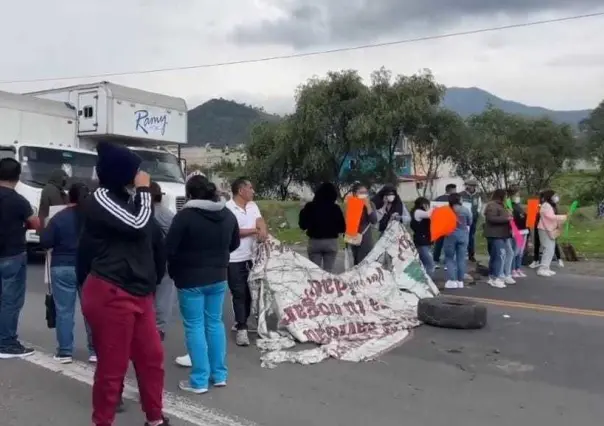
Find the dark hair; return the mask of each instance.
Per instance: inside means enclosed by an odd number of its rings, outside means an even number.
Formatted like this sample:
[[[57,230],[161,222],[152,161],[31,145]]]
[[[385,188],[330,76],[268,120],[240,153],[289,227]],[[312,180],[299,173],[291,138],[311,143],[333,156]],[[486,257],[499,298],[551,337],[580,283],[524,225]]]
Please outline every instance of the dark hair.
[[[457,186],[456,184],[450,183],[452,184],[447,184],[445,188],[445,191],[448,192],[450,190],[456,190]]]
[[[393,208],[397,211],[402,210],[402,201],[398,194],[395,186],[391,184],[384,185],[372,199],[373,204],[374,204],[376,209],[381,209],[384,204],[384,199],[383,201],[384,196],[391,195],[389,194],[395,195],[395,199],[393,203]]]
[[[335,203],[338,197],[338,192],[336,188],[332,183],[328,182],[324,182],[319,186],[315,192],[313,199],[314,202],[325,203]]]
[[[75,204],[79,204],[91,193],[87,185],[81,182],[77,182],[72,184],[68,191],[68,198],[70,203]]]
[[[150,184],[150,191],[153,203],[161,203],[162,199],[162,191],[161,187],[157,182],[153,181]]]
[[[493,193],[491,199],[497,201],[503,202],[505,200],[506,196],[506,191],[503,189],[496,189]]]
[[[449,195],[448,200],[450,206],[452,207],[457,205],[461,205],[461,196],[457,193],[453,193]]]
[[[231,186],[231,190],[233,195],[237,195],[241,189],[249,183],[250,183],[250,179],[242,176],[237,178],[232,182]]]
[[[542,201],[551,204],[552,206],[556,204],[557,203],[553,203],[552,198],[555,194],[555,191],[549,189],[542,192]]]
[[[360,188],[366,188],[366,186],[360,182],[356,181],[358,182],[353,183],[352,187],[351,188],[351,193],[354,194],[358,192]]]
[[[11,182],[18,182],[21,172],[21,167],[20,163],[16,160],[12,158],[2,158],[0,161],[0,181]]]
[[[414,209],[418,209],[423,210],[423,206],[427,204],[428,204],[429,206],[430,202],[427,198],[423,197],[418,197],[414,202]]]
[[[512,197],[513,196],[519,192],[519,188],[517,187],[511,186],[513,187],[508,188],[506,192],[506,193],[508,197]]]
[[[202,200],[219,201],[219,196],[217,190],[216,185],[208,180],[206,176],[197,175],[190,178],[186,183],[185,189],[188,197],[191,199]]]

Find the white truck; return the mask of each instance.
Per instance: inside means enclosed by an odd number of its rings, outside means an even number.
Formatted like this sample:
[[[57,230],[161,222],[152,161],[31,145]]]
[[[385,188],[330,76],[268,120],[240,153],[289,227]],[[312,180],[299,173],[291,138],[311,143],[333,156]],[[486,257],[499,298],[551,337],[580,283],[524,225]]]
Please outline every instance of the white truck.
[[[96,161],[96,155],[87,150],[77,149],[77,113],[74,107],[62,102],[58,102],[5,92],[0,92],[0,158],[9,157],[17,159],[22,164],[22,175],[15,189],[28,200],[36,214],[43,186],[47,183],[51,173],[58,168],[63,168],[75,180],[92,183]],[[28,244],[39,244],[39,237],[35,231],[28,231],[26,235]]]
[[[93,151],[99,141],[105,140],[124,145],[136,151],[143,160],[142,169],[148,172],[153,180],[159,183],[164,193],[162,203],[175,212],[185,203],[185,163],[180,158],[180,146],[187,143],[187,106],[184,99],[144,91],[106,82],[99,82],[28,93],[25,95],[67,103],[75,108],[77,116],[76,147]],[[177,154],[170,151],[173,146]]]

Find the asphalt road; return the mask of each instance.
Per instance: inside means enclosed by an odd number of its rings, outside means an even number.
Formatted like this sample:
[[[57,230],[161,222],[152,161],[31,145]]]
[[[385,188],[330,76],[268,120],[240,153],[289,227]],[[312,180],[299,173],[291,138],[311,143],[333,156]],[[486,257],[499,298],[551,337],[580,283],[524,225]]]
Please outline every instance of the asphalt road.
[[[185,378],[188,372],[172,364],[173,358],[184,353],[183,337],[177,309],[166,339],[166,392],[174,425],[238,426],[255,424],[270,426],[398,426],[405,424],[416,426],[505,426],[532,425],[565,426],[576,424],[587,426],[600,424],[603,417],[604,367],[601,358],[604,345],[604,278],[561,274],[551,279],[533,277],[525,279],[516,286],[501,290],[490,288],[482,284],[454,292],[459,295],[486,299],[489,304],[489,324],[485,329],[471,332],[435,329],[425,326],[418,328],[408,342],[375,362],[359,364],[331,361],[312,366],[282,365],[272,370],[261,368],[257,348],[237,348],[231,340],[229,351],[230,382],[228,387],[197,397],[188,397],[177,390],[178,380]],[[90,369],[81,363],[61,370],[44,353],[31,361],[13,360],[0,362],[0,409],[2,426],[54,426],[90,424]],[[27,299],[20,326],[20,336],[50,355],[55,347],[53,332],[46,329],[44,319],[44,287],[40,265],[29,267]],[[117,426],[143,424],[143,415],[132,400],[127,412],[119,417]],[[79,317],[76,357],[86,360],[82,321]],[[232,316],[228,308],[227,325],[231,324]]]

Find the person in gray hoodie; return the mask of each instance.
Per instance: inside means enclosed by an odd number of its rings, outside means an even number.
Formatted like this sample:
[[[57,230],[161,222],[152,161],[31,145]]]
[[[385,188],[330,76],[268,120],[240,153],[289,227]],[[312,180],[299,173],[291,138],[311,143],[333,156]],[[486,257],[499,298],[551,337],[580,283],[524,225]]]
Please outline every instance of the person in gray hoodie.
[[[45,221],[49,214],[50,207],[53,206],[66,205],[68,202],[68,198],[65,189],[68,177],[67,173],[61,169],[57,169],[52,172],[47,183],[42,190],[38,212],[42,227],[45,225]]]
[[[173,282],[167,273],[161,280],[161,284],[157,288],[155,296],[156,322],[161,339],[164,340],[165,336],[165,329],[168,322],[172,315],[172,310],[175,300],[176,289]],[[167,236],[174,217],[174,213],[161,204],[162,200],[162,190],[160,186],[157,182],[151,182],[150,189],[154,211],[154,218],[160,229],[164,238]]]

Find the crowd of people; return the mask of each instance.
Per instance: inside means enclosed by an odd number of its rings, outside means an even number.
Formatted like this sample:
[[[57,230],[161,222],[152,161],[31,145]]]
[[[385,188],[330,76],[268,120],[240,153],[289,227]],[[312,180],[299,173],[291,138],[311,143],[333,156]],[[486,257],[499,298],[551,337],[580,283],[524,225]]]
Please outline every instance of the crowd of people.
[[[540,204],[534,231],[529,230],[527,223],[527,216],[518,188],[494,190],[489,201],[483,204],[482,196],[477,192],[477,181],[468,179],[465,184],[465,190],[458,194],[456,184],[446,185],[446,193],[433,200],[438,203],[446,202],[455,211],[456,227],[452,233],[432,243],[430,222],[433,209],[429,200],[423,197],[416,198],[411,215],[411,227],[415,244],[421,261],[429,275],[433,275],[435,270],[439,268],[441,253],[444,252],[446,273],[445,289],[464,288],[464,282],[471,278],[466,275],[467,261],[476,262],[475,253],[476,231],[478,222],[483,221],[483,234],[486,239],[489,258],[488,267],[488,284],[496,288],[503,288],[516,283],[516,279],[527,277],[522,267],[531,232],[533,232],[534,250],[533,262],[528,266],[537,270],[537,276],[550,277],[556,274],[550,267],[555,255],[560,266],[564,266],[557,243],[566,216],[558,213],[559,196],[553,190],[546,190],[539,194]]]
[[[96,171],[99,187],[93,190],[82,183],[75,183],[67,188],[67,174],[58,170],[42,191],[39,212],[36,216],[31,206],[15,189],[21,173],[21,165],[12,158],[0,159],[0,217],[4,225],[0,230],[0,359],[17,358],[33,354],[34,350],[21,344],[17,337],[18,322],[25,298],[27,260],[25,234],[28,228],[39,232],[41,246],[47,250],[48,281],[57,346],[54,360],[65,365],[73,361],[75,311],[79,297],[88,339],[89,362],[95,364],[92,423],[98,426],[112,425],[116,414],[123,408],[124,379],[131,360],[135,369],[142,407],[149,426],[165,426],[170,423],[161,410],[164,385],[164,353],[162,345],[173,305],[177,300],[184,328],[188,364],[191,368],[188,379],[179,383],[180,389],[195,394],[207,393],[211,387],[225,387],[228,380],[223,306],[226,293],[230,289],[235,317],[236,345],[249,346],[248,325],[252,298],[247,284],[255,241],[267,239],[268,229],[254,201],[254,189],[249,179],[241,177],[232,183],[232,198],[228,202],[204,175],[194,175],[186,181],[186,203],[176,215],[162,205],[162,188],[140,169],[141,159],[127,148],[109,143],[98,143]]]

